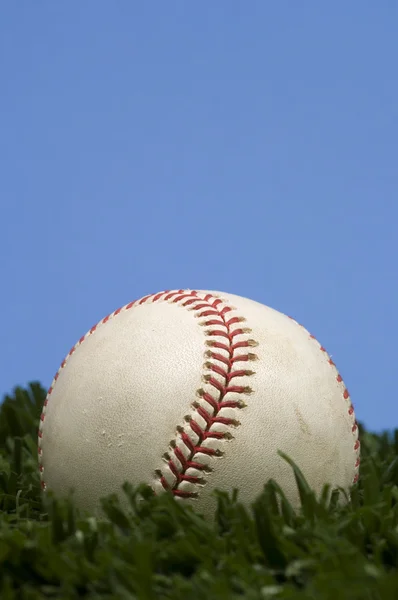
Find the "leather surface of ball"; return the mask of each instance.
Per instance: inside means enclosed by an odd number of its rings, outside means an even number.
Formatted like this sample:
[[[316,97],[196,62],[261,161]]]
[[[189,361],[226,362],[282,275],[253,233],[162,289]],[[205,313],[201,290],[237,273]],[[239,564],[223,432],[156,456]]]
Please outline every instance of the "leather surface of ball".
[[[238,487],[240,500],[247,506],[254,501],[270,478],[275,479],[294,506],[298,507],[299,499],[292,469],[276,452],[281,450],[292,458],[303,472],[311,487],[319,494],[325,483],[347,489],[358,479],[359,455],[358,427],[348,391],[331,358],[313,336],[293,319],[258,302],[228,293],[207,291],[175,290],[148,296],[129,304],[109,315],[82,337],[63,362],[48,392],[40,423],[38,446],[42,487],[64,497],[72,488],[77,507],[99,514],[99,498],[119,490],[126,479],[133,484],[148,483],[157,495],[168,490],[179,501],[191,503],[199,512],[211,517],[217,503],[212,492],[216,488],[228,491]]]

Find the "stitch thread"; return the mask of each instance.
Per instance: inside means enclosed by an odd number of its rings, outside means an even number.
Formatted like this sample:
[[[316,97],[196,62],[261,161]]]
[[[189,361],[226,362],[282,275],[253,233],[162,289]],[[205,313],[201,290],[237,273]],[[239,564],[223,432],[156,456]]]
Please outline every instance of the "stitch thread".
[[[238,419],[231,417],[224,417],[220,414],[223,409],[228,408],[241,410],[247,406],[243,400],[227,399],[228,394],[250,394],[253,390],[248,386],[237,385],[233,382],[238,378],[253,375],[254,371],[235,367],[235,363],[255,360],[257,357],[254,353],[236,354],[237,349],[252,347],[258,344],[253,339],[247,339],[234,344],[236,336],[249,334],[251,329],[232,328],[244,321],[244,317],[233,317],[228,319],[226,315],[233,309],[228,306],[222,307],[222,300],[213,298],[209,293],[204,300],[191,298],[181,305],[186,306],[190,305],[196,313],[196,317],[203,320],[199,325],[209,328],[205,332],[206,337],[222,338],[226,342],[222,343],[216,339],[207,341],[205,346],[216,349],[204,351],[207,359],[204,364],[205,373],[203,379],[210,387],[209,392],[202,388],[196,391],[197,396],[204,401],[204,405],[195,400],[192,404],[193,413],[184,418],[186,425],[177,427],[178,438],[170,441],[169,450],[162,456],[174,479],[172,483],[168,481],[167,474],[160,469],[155,472],[164,490],[171,492],[175,497],[197,499],[199,492],[195,489],[181,489],[184,484],[203,486],[207,481],[203,475],[213,472],[208,460],[203,460],[203,456],[213,459],[224,457],[224,451],[205,445],[207,440],[233,440],[231,430],[221,431],[213,427],[219,425],[234,428],[240,425]],[[185,428],[189,428],[196,438],[195,444]],[[197,417],[201,418],[204,423],[201,427]],[[226,356],[219,352],[217,350],[225,351]]]
[[[288,317],[306,332],[313,341],[319,345],[319,350],[326,355],[329,365],[334,369],[337,382],[343,385],[343,390],[342,395],[349,405],[347,412],[352,419],[352,425],[351,429],[355,441],[353,448],[355,456],[355,461],[354,465],[355,473],[352,483],[357,483],[359,477],[360,455],[360,442],[358,438],[358,427],[354,411],[354,407],[350,397],[350,395],[344,383],[341,375],[338,371],[334,362],[325,349],[318,341],[314,335],[308,332],[305,327],[296,321],[293,317]]]

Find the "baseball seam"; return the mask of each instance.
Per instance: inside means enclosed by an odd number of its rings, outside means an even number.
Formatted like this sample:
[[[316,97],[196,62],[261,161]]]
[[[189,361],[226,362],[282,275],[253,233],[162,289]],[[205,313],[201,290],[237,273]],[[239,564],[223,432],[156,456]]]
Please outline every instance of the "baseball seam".
[[[175,303],[195,312],[205,330],[205,361],[203,367],[203,387],[195,391],[197,398],[193,401],[191,413],[185,416],[183,425],[177,427],[176,436],[170,442],[168,451],[162,457],[166,464],[156,471],[152,488],[156,491],[169,491],[177,498],[198,498],[200,488],[206,484],[205,476],[212,472],[211,461],[224,455],[219,445],[233,439],[232,430],[240,425],[236,412],[247,407],[242,397],[253,392],[249,385],[236,385],[236,380],[255,374],[250,369],[236,368],[237,363],[246,363],[257,360],[257,355],[247,350],[259,344],[249,336],[251,329],[239,325],[246,320],[240,316],[229,317],[228,313],[235,310],[221,299],[210,294],[198,295],[197,291],[186,290],[166,291],[149,295],[125,305],[104,318],[84,335],[70,351],[63,361],[51,384],[44,403],[39,425],[38,440],[38,458],[42,489],[46,490],[42,445],[46,409],[58,377],[77,348],[101,326],[124,311],[148,302],[154,303],[160,301]],[[353,407],[346,387],[331,358],[326,354],[330,365],[335,371],[336,379],[343,389],[343,396],[348,404],[348,412],[352,421],[352,431],[354,438],[355,468],[354,484],[358,478],[360,444],[358,438],[358,430]],[[307,334],[318,344],[321,351],[327,353],[313,335]]]
[[[354,411],[354,407],[348,390],[344,383],[343,379],[330,355],[328,354],[326,350],[319,342],[314,335],[309,332],[305,327],[296,321],[293,317],[288,317],[294,322],[301,328],[302,328],[313,342],[316,343],[319,349],[325,356],[331,368],[333,369],[336,380],[342,389],[342,393],[343,397],[346,402],[348,407],[347,411],[352,423],[351,429],[354,440],[353,450],[355,459],[354,470],[355,471],[352,483],[357,483],[359,477],[360,457],[360,446],[358,426]]]
[[[204,298],[196,297],[197,292],[190,292],[185,296],[177,297],[175,301],[183,300],[182,306],[191,306],[200,320],[200,325],[206,327],[205,335],[207,336],[203,379],[204,386],[195,391],[197,398],[192,404],[192,413],[184,417],[184,425],[177,427],[177,436],[170,441],[169,450],[163,456],[166,466],[156,471],[157,480],[152,487],[156,491],[161,491],[160,484],[164,490],[170,491],[177,498],[198,499],[199,489],[207,483],[205,476],[213,471],[211,460],[223,457],[224,453],[220,446],[225,442],[233,440],[232,429],[240,425],[236,411],[243,409],[247,406],[240,396],[249,394],[253,391],[248,385],[237,385],[236,381],[243,377],[250,377],[254,371],[237,367],[237,363],[246,363],[257,359],[257,355],[246,350],[259,344],[248,336],[252,330],[239,326],[245,319],[239,316],[229,317],[228,313],[236,309],[207,293]]]

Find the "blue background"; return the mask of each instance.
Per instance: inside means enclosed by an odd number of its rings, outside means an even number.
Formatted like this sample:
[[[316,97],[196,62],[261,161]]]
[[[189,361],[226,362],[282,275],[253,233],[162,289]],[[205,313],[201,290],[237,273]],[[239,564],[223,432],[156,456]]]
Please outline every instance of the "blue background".
[[[92,325],[114,309],[150,292],[184,287],[226,291],[250,297],[293,316],[313,332],[332,355],[350,390],[358,418],[372,431],[398,426],[398,406],[396,398],[398,155],[397,2],[317,2],[218,1],[210,2],[53,2],[21,1],[2,5],[0,24],[0,183],[1,223],[0,250],[1,312],[0,379],[2,395],[34,379],[48,387],[65,354]]]

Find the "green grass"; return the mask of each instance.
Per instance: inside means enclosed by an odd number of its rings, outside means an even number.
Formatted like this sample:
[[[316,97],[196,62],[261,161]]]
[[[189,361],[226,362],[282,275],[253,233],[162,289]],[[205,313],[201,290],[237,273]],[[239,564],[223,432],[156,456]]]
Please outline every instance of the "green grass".
[[[242,599],[397,600],[398,594],[398,433],[377,435],[366,432],[361,426],[362,458],[359,484],[352,490],[351,503],[341,506],[335,493],[328,502],[327,495],[317,501],[297,467],[292,462],[302,501],[302,511],[298,514],[291,507],[274,481],[269,481],[249,512],[239,504],[239,495],[217,492],[218,502],[215,524],[208,523],[191,509],[176,502],[168,495],[154,497],[144,485],[136,489],[125,486],[130,509],[123,511],[116,498],[104,498],[103,505],[107,520],[100,521],[76,511],[71,500],[62,502],[50,496],[41,498],[37,464],[37,427],[45,392],[39,384],[31,384],[27,390],[17,388],[0,407],[0,600],[53,598],[134,599],[164,599],[193,600]]]

